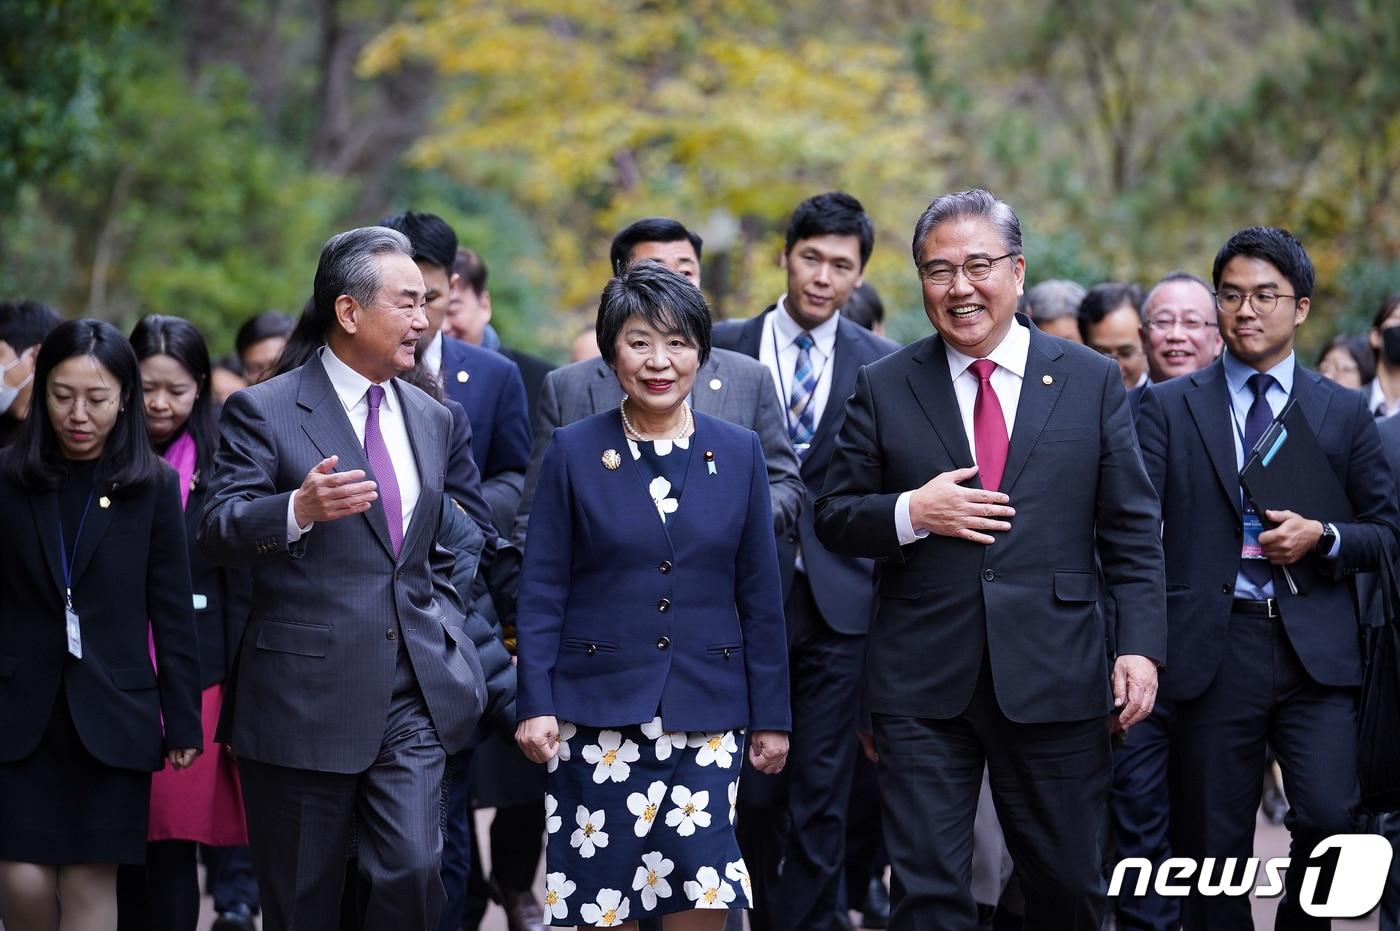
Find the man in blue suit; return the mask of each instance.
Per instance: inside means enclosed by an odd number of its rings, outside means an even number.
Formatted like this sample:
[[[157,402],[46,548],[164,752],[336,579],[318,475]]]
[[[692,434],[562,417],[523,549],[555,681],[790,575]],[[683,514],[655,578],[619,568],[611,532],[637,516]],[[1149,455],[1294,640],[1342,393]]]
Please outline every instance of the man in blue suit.
[[[756,901],[751,920],[755,929],[824,929],[835,913],[839,880],[845,860],[845,819],[854,767],[857,691],[874,593],[874,562],[832,553],[817,540],[811,515],[859,368],[899,348],[893,342],[842,319],[838,310],[860,282],[874,243],[873,225],[857,199],[839,191],[804,200],[790,218],[782,260],[787,276],[787,292],[755,319],[716,325],[713,344],[755,357],[768,366],[796,455],[806,492],[796,527],[778,540],[788,626],[793,732],[785,801],[772,798],[775,786],[746,770],[741,793],[740,842],[754,880]]]
[[[473,440],[472,452],[482,479],[482,490],[491,511],[493,523],[503,535],[510,532],[523,487],[530,454],[530,428],[525,387],[518,366],[500,354],[443,334],[440,329],[451,295],[458,242],[455,232],[440,216],[410,211],[386,219],[382,225],[406,234],[413,246],[415,258],[428,289],[427,306],[430,327],[423,337],[426,348],[421,355],[425,365],[440,378],[445,394],[463,406],[469,418]]]
[[[1218,319],[1226,351],[1218,363],[1147,390],[1137,426],[1144,461],[1162,504],[1170,655],[1177,658],[1162,679],[1163,692],[1173,702],[1171,844],[1177,857],[1250,857],[1268,744],[1274,748],[1287,779],[1293,862],[1301,864],[1321,838],[1358,829],[1356,703],[1362,672],[1354,574],[1375,569],[1395,547],[1400,520],[1392,476],[1365,398],[1297,365],[1294,333],[1309,315],[1314,266],[1299,241],[1282,228],[1252,227],[1233,234],[1216,256],[1212,270]],[[1242,492],[1239,474],[1248,452],[1291,398],[1298,402],[1355,514],[1256,513]],[[1250,903],[1243,896],[1191,897],[1182,904],[1182,924],[1188,929],[1251,929]],[[1305,870],[1288,870],[1277,928],[1327,928],[1331,922],[1304,916],[1298,898]],[[1316,580],[1308,591],[1293,592],[1286,570],[1303,563]]]

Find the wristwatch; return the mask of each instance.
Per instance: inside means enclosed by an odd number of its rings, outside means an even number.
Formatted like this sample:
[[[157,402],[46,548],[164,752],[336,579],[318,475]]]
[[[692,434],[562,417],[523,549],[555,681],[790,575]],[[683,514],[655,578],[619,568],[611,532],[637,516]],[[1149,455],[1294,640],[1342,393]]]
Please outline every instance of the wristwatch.
[[[1328,523],[1323,525],[1324,529],[1313,551],[1318,555],[1325,556],[1331,551],[1336,542],[1338,535],[1332,524]]]

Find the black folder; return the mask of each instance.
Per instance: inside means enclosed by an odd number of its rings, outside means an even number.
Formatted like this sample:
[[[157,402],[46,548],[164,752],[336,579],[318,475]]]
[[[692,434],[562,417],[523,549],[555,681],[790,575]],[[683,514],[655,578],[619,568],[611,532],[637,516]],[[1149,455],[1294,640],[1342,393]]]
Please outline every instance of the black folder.
[[[1250,452],[1241,475],[1242,485],[1265,525],[1272,526],[1265,516],[1265,510],[1290,510],[1310,519],[1338,523],[1351,521],[1354,512],[1346,493],[1296,400],[1292,398]],[[1306,558],[1285,569],[1288,580],[1297,593],[1306,594],[1325,569],[1314,559]]]

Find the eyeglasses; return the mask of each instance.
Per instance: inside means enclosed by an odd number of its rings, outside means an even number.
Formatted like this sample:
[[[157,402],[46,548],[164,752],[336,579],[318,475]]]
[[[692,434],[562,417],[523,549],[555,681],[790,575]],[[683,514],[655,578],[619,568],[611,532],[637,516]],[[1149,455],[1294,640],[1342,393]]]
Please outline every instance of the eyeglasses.
[[[1215,291],[1215,301],[1218,311],[1223,314],[1233,315],[1241,309],[1245,300],[1249,301],[1255,312],[1260,315],[1267,315],[1273,312],[1280,299],[1289,299],[1295,302],[1299,299],[1294,295],[1280,294],[1269,291],[1242,292],[1234,289]]]
[[[942,286],[952,284],[960,268],[968,281],[980,281],[988,278],[997,262],[1020,253],[1012,252],[994,258],[976,257],[958,265],[943,263],[930,263],[920,267],[919,272],[921,278],[924,282]]]
[[[1122,361],[1129,361],[1144,352],[1140,346],[1128,345],[1113,347],[1096,345],[1091,347],[1102,355]]]
[[[102,399],[91,400],[85,397],[77,396],[60,398],[48,393],[47,398],[48,407],[56,411],[65,413],[75,410],[80,404],[88,414],[104,413],[119,400],[116,396]]]
[[[1325,376],[1331,377],[1336,375],[1355,374],[1359,374],[1360,370],[1358,365],[1354,362],[1330,362],[1325,362],[1318,366],[1318,372]]]
[[[1144,324],[1145,328],[1152,332],[1163,333],[1169,332],[1179,325],[1185,331],[1192,334],[1197,333],[1204,329],[1215,325],[1215,321],[1208,321],[1203,318],[1194,316],[1176,316],[1168,314],[1152,316]]]

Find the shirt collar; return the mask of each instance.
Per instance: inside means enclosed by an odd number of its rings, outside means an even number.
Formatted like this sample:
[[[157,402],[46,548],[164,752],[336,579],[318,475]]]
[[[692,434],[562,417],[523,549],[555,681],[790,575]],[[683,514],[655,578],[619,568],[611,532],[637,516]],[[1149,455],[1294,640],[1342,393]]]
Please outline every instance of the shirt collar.
[[[440,373],[442,367],[444,336],[440,328],[424,351],[422,358],[423,365],[435,376]]]
[[[1381,386],[1378,378],[1372,380],[1369,387],[1369,410],[1373,413],[1379,411],[1383,414],[1390,413],[1389,406],[1384,391]]]
[[[774,315],[774,324],[777,335],[778,348],[780,352],[791,344],[805,331],[788,313],[785,306],[786,293],[778,299]],[[840,314],[839,308],[829,319],[808,331],[814,340],[816,349],[826,356],[830,356],[833,350],[839,324]]]
[[[1226,380],[1232,396],[1247,390],[1248,379],[1257,371],[1232,355],[1227,348],[1222,354]],[[1273,377],[1284,392],[1291,397],[1296,367],[1295,354],[1291,351],[1287,357],[1266,372]]]
[[[365,396],[372,383],[369,379],[355,371],[338,358],[328,345],[321,350],[321,361],[334,390],[346,411],[352,410]],[[386,389],[382,405],[392,412],[396,409],[397,398],[390,381],[381,384]]]
[[[1013,320],[1013,323],[1001,343],[985,357],[1019,377],[1024,378],[1030,342],[1029,330],[1017,320]],[[977,358],[962,353],[945,340],[944,344],[950,370],[951,377],[955,380],[962,375]]]

